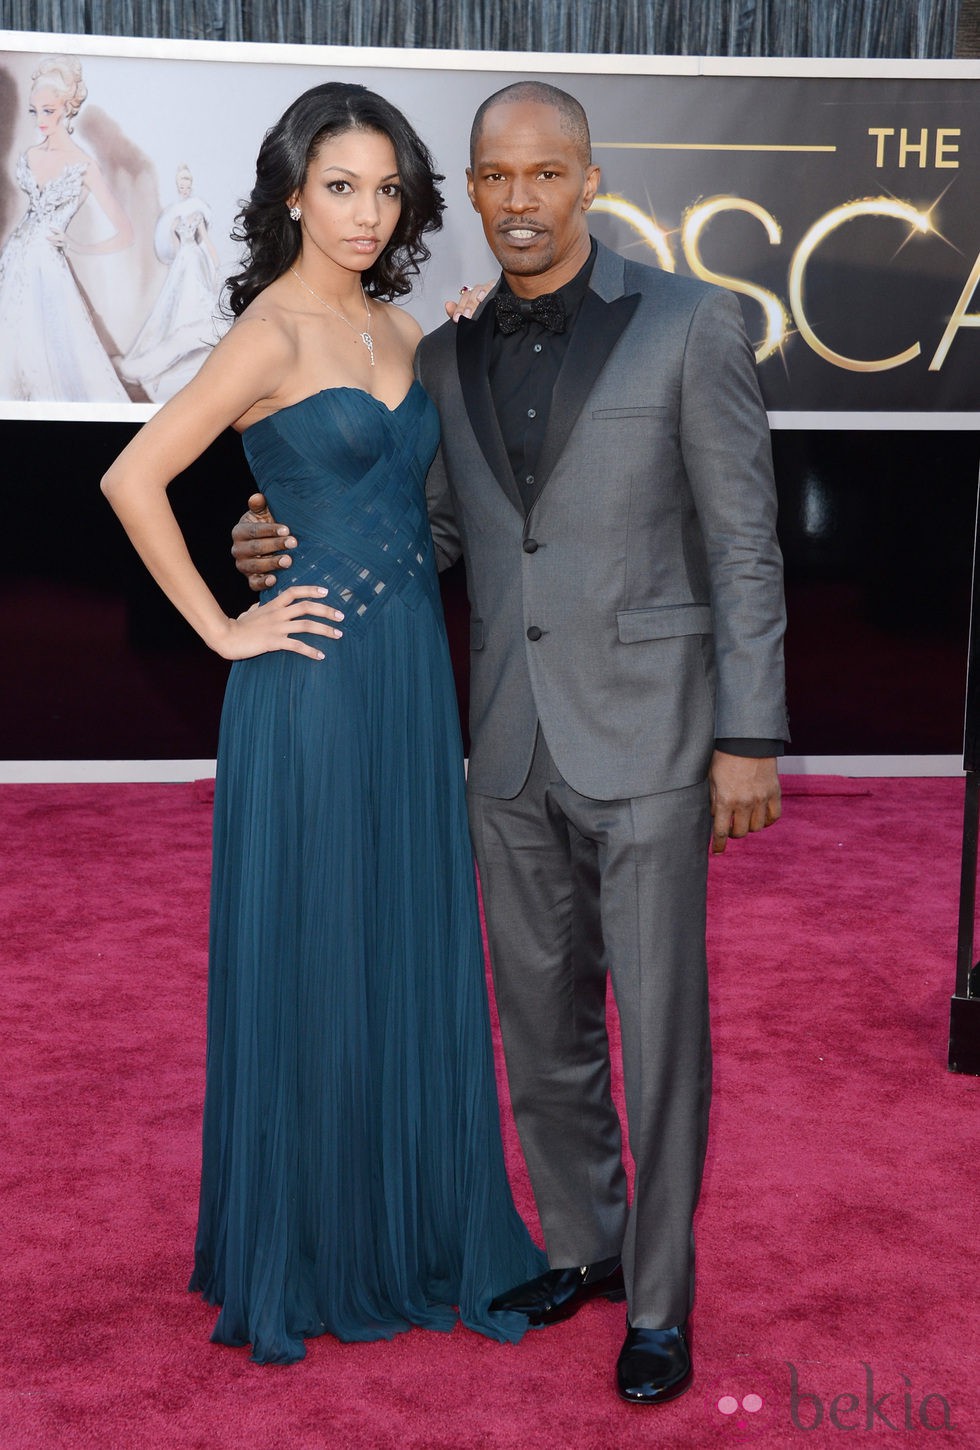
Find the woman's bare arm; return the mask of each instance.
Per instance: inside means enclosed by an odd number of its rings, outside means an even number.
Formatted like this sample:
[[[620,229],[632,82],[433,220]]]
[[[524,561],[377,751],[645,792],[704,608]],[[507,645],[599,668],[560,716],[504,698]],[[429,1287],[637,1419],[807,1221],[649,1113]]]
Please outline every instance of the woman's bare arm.
[[[238,321],[219,343],[194,379],[153,417],[122,452],[102,479],[102,488],[146,566],[171,601],[210,647],[227,659],[240,658],[284,648],[319,659],[323,654],[293,637],[293,631],[337,637],[340,633],[331,622],[343,616],[321,602],[327,590],[303,587],[288,590],[266,605],[254,607],[234,620],[226,616],[193,563],[167,497],[168,483],[202,454],[224,428],[241,420],[252,408],[273,398],[293,358],[289,340],[276,324],[260,317]]]

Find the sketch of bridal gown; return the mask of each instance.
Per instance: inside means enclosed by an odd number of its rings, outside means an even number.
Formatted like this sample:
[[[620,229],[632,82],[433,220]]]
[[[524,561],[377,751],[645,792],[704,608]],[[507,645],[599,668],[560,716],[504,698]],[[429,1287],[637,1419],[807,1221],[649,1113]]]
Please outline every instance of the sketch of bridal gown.
[[[173,396],[196,372],[227,325],[217,316],[218,274],[208,239],[211,211],[206,202],[192,195],[181,198],[161,213],[155,232],[155,247],[159,260],[170,263],[166,280],[134,343],[118,364],[121,377],[139,384],[153,401],[163,402]]]
[[[51,240],[51,232],[65,232],[85,198],[86,161],[70,164],[41,186],[31,170],[26,154],[19,156],[15,171],[16,182],[27,196],[27,211],[0,253],[0,400],[96,401],[130,401],[98,335],[76,278],[61,248]]]

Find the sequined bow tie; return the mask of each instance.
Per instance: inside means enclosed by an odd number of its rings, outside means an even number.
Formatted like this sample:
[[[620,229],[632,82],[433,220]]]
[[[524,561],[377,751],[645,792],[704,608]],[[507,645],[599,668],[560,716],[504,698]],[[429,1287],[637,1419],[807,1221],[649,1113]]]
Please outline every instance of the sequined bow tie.
[[[563,300],[558,293],[549,293],[530,299],[519,298],[510,292],[500,292],[495,297],[496,320],[498,328],[506,335],[512,334],[525,325],[528,320],[535,320],[552,332],[561,333],[565,330],[566,320]]]

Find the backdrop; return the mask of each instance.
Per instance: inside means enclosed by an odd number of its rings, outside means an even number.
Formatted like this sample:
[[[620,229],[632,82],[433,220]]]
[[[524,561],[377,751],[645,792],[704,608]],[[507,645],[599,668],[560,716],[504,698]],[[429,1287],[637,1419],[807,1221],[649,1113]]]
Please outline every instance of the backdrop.
[[[909,754],[955,761],[960,745],[977,465],[975,260],[980,240],[967,200],[976,194],[976,72],[963,65],[753,63],[572,57],[376,55],[227,47],[141,47],[130,42],[10,35],[0,38],[0,216],[8,240],[25,209],[13,168],[34,137],[24,109],[31,68],[44,50],[75,48],[91,89],[76,134],[104,163],[137,228],[132,254],[99,258],[84,290],[118,357],[167,280],[153,245],[158,214],[173,203],[176,165],[186,161],[211,216],[210,233],[226,266],[228,221],[247,186],[261,130],[303,86],[330,74],[363,76],[405,106],[436,149],[451,207],[434,274],[412,305],[424,320],[438,319],[442,295],[493,270],[463,192],[466,132],[475,103],[497,85],[526,73],[546,75],[579,94],[593,114],[606,200],[594,226],[611,244],[681,270],[704,270],[740,289],[777,429],[774,440],[790,617],[788,652],[794,751],[806,757]],[[98,492],[98,479],[149,404],[74,405],[102,421],[78,423],[43,400],[8,401],[1,424],[10,545],[0,558],[0,622],[9,706],[0,719],[0,755],[14,779],[47,762],[212,757],[225,667],[200,645],[147,578]],[[249,603],[227,559],[228,532],[251,487],[236,437],[227,436],[173,487],[174,502],[200,565],[229,611]],[[446,583],[447,616],[465,709],[465,584],[458,573]],[[95,211],[77,225],[106,226]]]
[[[645,61],[592,57],[556,63],[560,79],[581,99],[589,115],[604,182],[591,219],[600,239],[670,270],[692,272],[738,291],[757,352],[764,395],[776,426],[835,426],[838,414],[888,414],[887,426],[920,426],[934,414],[956,414],[953,425],[975,426],[980,338],[974,298],[980,276],[980,227],[974,206],[980,180],[980,64],[960,62],[932,74],[913,63],[812,67],[772,62]],[[463,190],[469,121],[480,99],[520,75],[555,76],[529,57],[515,70],[464,53],[442,58],[406,53],[74,39],[89,94],[76,123],[76,138],[98,161],[111,190],[135,226],[135,244],[108,255],[68,254],[75,284],[47,268],[19,240],[26,205],[33,205],[31,85],[50,38],[0,34],[0,239],[18,238],[0,254],[0,352],[35,345],[17,335],[26,289],[51,290],[36,312],[51,321],[65,351],[85,356],[85,338],[71,336],[65,289],[84,295],[77,332],[93,323],[132,400],[146,402],[162,395],[131,358],[173,280],[158,225],[174,213],[178,168],[188,168],[221,277],[238,265],[231,226],[254,177],[254,158],[265,129],[300,91],[329,77],[356,79],[383,92],[406,112],[429,144],[447,181],[448,215],[411,305],[425,329],[442,320],[442,299],[496,269]],[[0,365],[0,403],[49,402],[51,391]],[[71,236],[98,240],[107,221],[91,197],[69,223]],[[197,354],[214,331],[203,314],[195,330],[172,308]],[[83,396],[91,381],[80,365],[78,400]],[[45,416],[73,416],[71,407],[46,410]]]

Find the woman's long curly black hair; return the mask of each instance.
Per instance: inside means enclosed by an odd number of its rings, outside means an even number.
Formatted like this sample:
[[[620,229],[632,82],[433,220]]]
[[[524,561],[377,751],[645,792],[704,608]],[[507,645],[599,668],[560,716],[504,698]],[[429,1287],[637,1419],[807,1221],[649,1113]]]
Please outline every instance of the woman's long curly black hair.
[[[246,246],[243,270],[228,280],[228,307],[237,317],[256,295],[288,269],[299,254],[301,239],[300,223],[290,219],[286,201],[304,185],[309,165],[326,139],[351,130],[364,129],[387,136],[394,146],[402,192],[401,212],[396,228],[382,254],[362,276],[366,293],[384,300],[408,294],[411,279],[431,254],[422,237],[440,228],[444,201],[437,184],[445,178],[434,173],[431,154],[404,116],[388,101],[359,84],[327,82],[302,94],[267,133],[258,154],[254,189],[238,216],[233,238]]]

